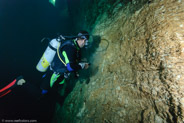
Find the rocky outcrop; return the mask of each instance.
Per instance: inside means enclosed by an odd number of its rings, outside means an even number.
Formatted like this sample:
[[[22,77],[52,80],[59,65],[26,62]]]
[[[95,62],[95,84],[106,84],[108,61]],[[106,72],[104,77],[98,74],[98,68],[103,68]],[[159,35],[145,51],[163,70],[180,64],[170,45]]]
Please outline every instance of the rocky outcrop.
[[[148,0],[142,1],[134,0],[125,4],[127,5],[123,7],[123,2],[119,0],[118,2],[113,4],[110,12],[106,11],[98,16],[98,17],[92,24],[88,25],[88,29],[93,29],[91,33],[94,35],[99,35],[101,38],[99,45],[92,57],[93,64],[90,71],[90,78],[81,80],[83,82],[77,82],[72,92],[67,97],[63,106],[61,108],[58,104],[54,121],[70,123],[72,122],[79,123],[129,123],[142,122],[149,123],[184,122],[184,61],[184,2],[181,0]],[[103,3],[103,1],[99,1],[98,4]]]

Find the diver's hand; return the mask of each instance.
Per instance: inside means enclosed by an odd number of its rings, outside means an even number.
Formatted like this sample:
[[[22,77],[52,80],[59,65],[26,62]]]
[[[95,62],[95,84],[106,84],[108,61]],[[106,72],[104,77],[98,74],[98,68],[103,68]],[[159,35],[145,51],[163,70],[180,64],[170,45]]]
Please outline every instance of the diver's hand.
[[[89,63],[85,63],[84,69],[88,69],[90,64]]]
[[[21,85],[20,86],[24,84],[25,83],[27,82],[23,79],[19,79],[21,80],[18,80],[17,85]]]
[[[19,75],[16,79],[16,84],[20,86],[24,84],[25,83],[27,82],[24,80],[22,74],[20,77]]]
[[[79,63],[79,65],[80,65],[82,69],[88,69],[90,64],[88,63]]]

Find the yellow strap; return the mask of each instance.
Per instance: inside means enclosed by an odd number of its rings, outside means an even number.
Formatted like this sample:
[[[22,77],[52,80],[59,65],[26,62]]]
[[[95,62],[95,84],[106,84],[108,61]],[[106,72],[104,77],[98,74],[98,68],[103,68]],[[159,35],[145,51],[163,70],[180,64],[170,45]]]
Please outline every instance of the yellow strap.
[[[61,44],[59,44],[57,49],[57,53],[59,58],[62,63],[66,66],[66,65],[62,59],[61,58],[59,54],[59,48]]]

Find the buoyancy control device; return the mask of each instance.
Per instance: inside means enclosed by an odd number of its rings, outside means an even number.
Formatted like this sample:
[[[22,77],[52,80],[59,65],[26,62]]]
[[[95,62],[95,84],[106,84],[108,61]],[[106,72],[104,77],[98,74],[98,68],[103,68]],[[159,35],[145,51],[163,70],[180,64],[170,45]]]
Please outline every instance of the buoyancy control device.
[[[74,36],[64,36],[60,35],[58,38],[52,39],[49,43],[49,44],[46,49],[38,63],[36,67],[37,70],[41,72],[46,72],[49,66],[52,62],[54,58],[54,57],[58,51],[58,49],[63,42],[68,39],[74,39],[78,37]],[[65,64],[60,57],[59,55],[59,57],[62,63]]]

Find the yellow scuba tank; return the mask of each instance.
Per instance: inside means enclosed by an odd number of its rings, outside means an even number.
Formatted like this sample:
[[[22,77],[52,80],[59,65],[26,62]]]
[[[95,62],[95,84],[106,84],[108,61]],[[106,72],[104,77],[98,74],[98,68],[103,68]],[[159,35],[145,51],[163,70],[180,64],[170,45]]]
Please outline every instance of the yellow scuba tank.
[[[41,72],[45,72],[46,71],[53,60],[54,57],[57,51],[57,49],[61,43],[61,40],[57,39],[54,39],[50,41],[48,46],[42,56],[36,67],[37,70]]]

